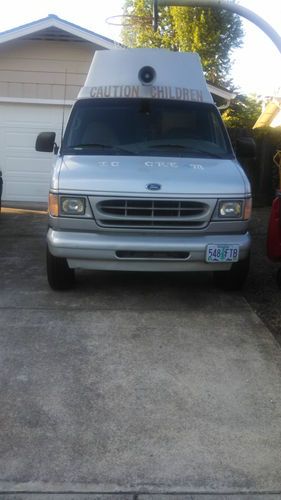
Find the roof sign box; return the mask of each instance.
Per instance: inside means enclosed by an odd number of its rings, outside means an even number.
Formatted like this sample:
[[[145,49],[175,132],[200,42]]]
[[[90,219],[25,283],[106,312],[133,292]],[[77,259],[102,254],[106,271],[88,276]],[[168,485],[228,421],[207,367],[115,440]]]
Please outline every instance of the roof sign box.
[[[135,98],[142,97],[147,98],[180,100],[213,103],[212,97],[208,89],[198,54],[192,53],[173,52],[165,49],[115,49],[106,51],[96,51],[84,86],[78,95],[78,99],[85,98]]]

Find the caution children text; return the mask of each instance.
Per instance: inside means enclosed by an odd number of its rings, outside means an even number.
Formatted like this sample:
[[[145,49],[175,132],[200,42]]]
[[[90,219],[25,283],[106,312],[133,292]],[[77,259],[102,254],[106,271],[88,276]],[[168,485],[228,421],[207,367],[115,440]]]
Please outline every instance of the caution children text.
[[[135,85],[109,85],[107,86],[96,86],[90,88],[90,97],[97,98],[127,98],[150,97],[156,99],[170,99],[188,101],[192,101],[203,102],[203,95],[202,90],[182,87],[160,86],[144,86],[146,87]]]

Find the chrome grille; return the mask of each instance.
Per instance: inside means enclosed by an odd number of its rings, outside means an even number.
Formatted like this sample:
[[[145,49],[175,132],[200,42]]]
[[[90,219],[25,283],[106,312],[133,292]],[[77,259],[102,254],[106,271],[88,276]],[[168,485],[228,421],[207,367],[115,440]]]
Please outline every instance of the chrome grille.
[[[160,199],[110,198],[112,199],[92,199],[91,202],[94,212],[97,224],[104,227],[115,227],[148,228],[171,229],[202,228],[206,226],[209,220],[209,215],[211,208],[206,202],[194,200]]]
[[[121,215],[127,217],[133,216],[142,217],[180,217],[198,215],[202,213],[202,206],[198,202],[157,200],[110,200],[108,201],[101,202],[100,207],[105,214],[116,215]]]

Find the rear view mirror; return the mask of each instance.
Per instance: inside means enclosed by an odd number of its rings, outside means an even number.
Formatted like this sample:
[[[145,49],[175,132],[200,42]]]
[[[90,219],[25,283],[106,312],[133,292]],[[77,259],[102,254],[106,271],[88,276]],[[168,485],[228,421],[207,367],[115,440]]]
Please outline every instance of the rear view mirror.
[[[253,138],[251,137],[241,137],[236,140],[236,148],[235,148],[237,156],[243,158],[254,158],[256,155],[256,144]]]
[[[43,152],[52,152],[54,151],[55,141],[55,136],[56,136],[55,132],[42,132],[37,136],[35,147],[36,151]]]

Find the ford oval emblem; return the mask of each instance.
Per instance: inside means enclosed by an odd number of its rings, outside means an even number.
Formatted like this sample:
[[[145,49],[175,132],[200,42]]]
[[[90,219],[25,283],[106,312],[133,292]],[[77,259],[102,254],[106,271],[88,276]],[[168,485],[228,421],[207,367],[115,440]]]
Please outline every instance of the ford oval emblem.
[[[147,184],[146,188],[149,190],[154,191],[160,190],[161,189],[161,185],[156,183],[149,183],[151,184]]]

